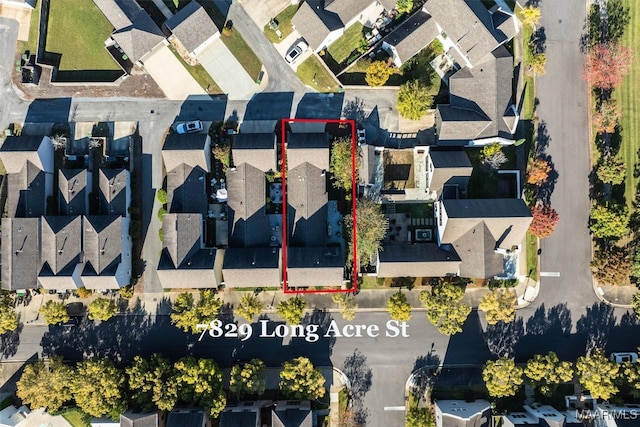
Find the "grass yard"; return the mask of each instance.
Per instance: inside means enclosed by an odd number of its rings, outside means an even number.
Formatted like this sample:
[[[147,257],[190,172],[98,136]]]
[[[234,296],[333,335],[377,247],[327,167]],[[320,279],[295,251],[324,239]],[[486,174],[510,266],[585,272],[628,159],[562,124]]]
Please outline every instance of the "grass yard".
[[[120,70],[118,65],[104,47],[104,41],[110,37],[113,27],[101,12],[92,0],[50,0],[50,7],[46,45],[46,52],[60,55],[59,69],[63,71],[84,70]]]
[[[384,282],[384,278],[378,278],[374,276],[368,276],[364,275],[359,278],[358,285],[358,289],[381,289],[385,288]]]
[[[323,66],[315,55],[312,55],[298,66],[296,73],[304,84],[321,92],[336,92],[338,89],[338,83],[330,72]]]
[[[27,41],[18,41],[17,50],[18,56],[22,54],[25,50],[29,50],[32,54],[36,52],[37,48],[38,38],[39,30],[38,32],[40,13],[40,0],[36,0],[36,4],[34,9],[31,12],[30,20],[29,37]]]
[[[526,249],[527,271],[527,275],[533,279],[537,280],[538,276],[537,268],[538,256],[537,252],[538,250],[538,239],[529,232],[527,232],[526,237]]]
[[[221,35],[221,39],[228,48],[254,81],[258,79],[262,66],[261,62],[250,47],[244,40],[242,36],[238,31],[234,29],[229,36]]]
[[[264,34],[272,43],[276,44],[288,36],[293,31],[293,27],[291,23],[293,17],[299,9],[300,4],[295,4],[289,6],[277,15],[275,18],[279,25],[277,29],[281,32],[281,37],[279,38],[274,30],[270,26],[268,22],[263,29]]]
[[[90,427],[90,417],[79,409],[75,408],[76,409],[70,409],[66,411],[61,414],[73,427]]]
[[[620,155],[626,165],[625,196],[627,205],[631,208],[635,198],[636,187],[639,179],[634,176],[634,165],[639,162],[638,153],[640,146],[640,4],[635,0],[623,0],[623,4],[630,8],[630,21],[622,38],[622,43],[632,49],[635,53],[630,72],[625,78],[622,86],[614,91],[614,98],[617,99],[622,113],[622,117],[620,122],[622,142],[620,149]]]
[[[344,34],[328,47],[328,52],[339,65],[345,62],[358,47],[360,39],[363,39],[363,34],[364,26],[359,22],[357,22],[345,30]]]
[[[208,94],[219,94],[223,93],[223,92],[209,74],[203,67],[202,65],[198,64],[194,66],[191,66],[186,63],[178,53],[173,46],[169,45],[169,48],[174,55],[180,62],[183,66],[189,73]]]

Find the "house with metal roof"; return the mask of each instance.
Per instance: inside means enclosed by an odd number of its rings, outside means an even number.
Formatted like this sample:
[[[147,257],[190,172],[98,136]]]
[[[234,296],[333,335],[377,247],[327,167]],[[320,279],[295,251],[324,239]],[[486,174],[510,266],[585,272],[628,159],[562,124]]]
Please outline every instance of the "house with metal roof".
[[[176,41],[181,44],[191,57],[195,59],[197,55],[215,40],[221,36],[214,22],[202,6],[197,1],[193,0],[170,17],[163,25],[170,34],[169,41]]]

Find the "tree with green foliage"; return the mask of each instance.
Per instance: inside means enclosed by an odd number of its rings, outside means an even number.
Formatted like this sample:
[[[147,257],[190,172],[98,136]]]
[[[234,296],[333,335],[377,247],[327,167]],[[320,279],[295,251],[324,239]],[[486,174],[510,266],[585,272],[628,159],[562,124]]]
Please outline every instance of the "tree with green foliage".
[[[504,357],[494,361],[488,361],[483,368],[482,376],[490,396],[498,398],[513,396],[517,393],[523,381],[523,369],[515,364],[513,359]]]
[[[530,64],[532,72],[538,75],[544,75],[546,72],[545,65],[546,67],[546,55],[543,53],[536,53],[531,56]]]
[[[524,373],[531,383],[533,387],[537,388],[542,394],[549,397],[557,388],[559,384],[571,381],[574,373],[572,363],[564,361],[560,361],[557,355],[553,352],[550,352],[545,355],[538,354],[528,361]]]
[[[204,407],[208,412],[211,417],[218,417],[226,405],[226,396],[222,385],[223,377],[222,371],[212,359],[197,359],[191,356],[182,358],[174,364],[175,373],[174,380],[177,384],[179,400],[191,405],[198,405]]]
[[[14,308],[15,300],[10,294],[5,292],[0,292],[0,335],[17,330],[19,325],[18,315]]]
[[[368,41],[363,37],[358,41],[357,48],[358,53],[363,54],[368,51],[370,47]]]
[[[621,375],[619,376],[619,380],[622,380],[623,385],[629,387],[631,396],[637,399],[640,398],[640,363],[625,362],[621,368]]]
[[[106,321],[113,317],[117,312],[117,306],[114,301],[103,297],[99,297],[89,304],[88,309],[88,316],[90,320],[95,320]]]
[[[524,7],[521,11],[521,20],[524,25],[528,25],[533,28],[538,24],[541,16],[540,8],[532,5]]]
[[[324,384],[325,380],[320,370],[316,369],[308,358],[304,357],[298,357],[284,363],[280,375],[280,381],[279,386],[280,390],[286,397],[298,400],[315,400],[324,396],[325,392]]]
[[[39,312],[43,317],[46,323],[50,325],[67,322],[70,318],[70,317],[64,304],[61,302],[49,300],[40,307]]]
[[[204,289],[200,291],[200,297],[197,303],[194,302],[193,294],[188,292],[182,293],[178,295],[173,305],[173,311],[170,316],[172,324],[185,332],[190,332],[194,334],[201,332],[198,328],[198,324],[207,324],[217,316],[222,305],[222,301],[215,296],[215,292],[210,289]]]
[[[344,137],[335,140],[331,145],[331,149],[329,171],[332,176],[332,181],[334,188],[343,189],[350,200],[352,189],[352,180],[353,176],[352,169],[353,164],[352,159],[352,142],[350,137]],[[356,164],[356,175],[357,177],[358,164],[357,160],[358,156],[355,156]]]
[[[125,378],[123,372],[114,366],[110,360],[105,358],[93,358],[79,362],[71,379],[70,388],[77,405],[83,412],[93,417],[101,417],[107,415],[112,418],[118,417],[126,408],[126,403],[124,399],[123,387],[125,383]]]
[[[413,0],[398,0],[396,4],[396,9],[400,14],[404,13],[408,13],[412,11],[413,7]]]
[[[412,313],[412,306],[408,303],[406,295],[399,290],[390,297],[387,302],[387,310],[391,318],[400,322],[405,322],[410,320]]]
[[[344,319],[349,321],[354,320],[358,308],[358,304],[355,300],[355,296],[353,295],[342,293],[334,293],[332,297],[333,302],[339,306],[341,310],[341,314]]]
[[[302,296],[296,296],[282,301],[277,305],[276,310],[277,314],[285,320],[287,324],[292,325],[297,325],[301,323],[307,304],[307,302]]]
[[[590,229],[594,238],[603,239],[616,239],[624,236],[630,233],[629,224],[629,213],[626,205],[612,206],[597,205],[591,209],[590,215],[591,221]]]
[[[464,289],[449,282],[441,282],[433,287],[430,291],[422,291],[419,298],[422,304],[427,310],[427,319],[442,333],[446,335],[451,335],[462,332],[462,327],[468,316],[472,310],[470,306],[462,302],[464,295]]]
[[[16,394],[24,404],[32,408],[45,408],[47,411],[55,413],[73,399],[70,387],[71,379],[73,375],[73,370],[62,362],[62,357],[55,356],[46,361],[39,359],[34,363],[26,365],[17,383],[17,389]]]
[[[482,163],[492,169],[499,169],[502,164],[506,163],[507,158],[502,149],[502,145],[497,142],[491,144],[485,145],[482,149],[480,153],[480,159]]]
[[[119,296],[123,299],[127,300],[133,298],[134,294],[134,290],[133,285],[129,285],[121,288],[118,291]]]
[[[424,407],[420,404],[420,396],[416,396],[415,393],[411,392],[408,399],[408,403],[405,414],[405,426],[412,427],[436,427],[435,417],[432,412],[431,405]]]
[[[253,321],[255,317],[261,313],[265,305],[254,295],[250,294],[246,294],[242,296],[242,297],[238,306],[235,310],[236,314],[243,317],[249,321]]]
[[[387,82],[389,78],[393,73],[393,68],[388,65],[386,61],[374,61],[369,66],[366,71],[365,81],[369,86],[374,87],[383,86]]]
[[[589,391],[591,396],[597,399],[607,400],[618,393],[619,388],[614,384],[619,375],[620,365],[606,357],[601,350],[596,350],[589,356],[583,356],[578,358],[576,362],[576,370],[581,387]]]
[[[156,191],[156,198],[160,204],[164,205],[167,204],[168,200],[168,196],[166,190],[162,188],[161,188]]]
[[[640,292],[636,292],[633,296],[632,302],[632,306],[634,313],[637,317],[640,317]]]
[[[266,365],[261,359],[253,359],[242,365],[235,365],[231,368],[229,383],[229,390],[239,398],[248,395],[260,396],[264,393],[266,386]]]
[[[149,360],[145,359],[138,355],[134,357],[134,361],[132,365],[127,367],[125,371],[128,379],[128,385],[132,394],[131,399],[136,406],[146,411],[151,411],[155,408],[162,411],[169,411],[173,409],[177,401],[177,386],[173,379],[174,371],[172,363],[167,359],[158,354],[153,354]]]
[[[479,309],[485,312],[486,320],[489,325],[494,325],[501,321],[507,323],[512,322],[515,318],[516,303],[517,301],[514,291],[511,289],[497,288],[499,289],[494,289],[483,297],[478,306]]]
[[[609,0],[606,2],[607,8],[607,38],[609,41],[616,42],[621,39],[630,21],[630,10],[629,6],[625,6],[621,0]]]
[[[356,208],[357,221],[356,225],[357,253],[357,259],[360,266],[365,267],[370,265],[375,262],[378,251],[383,249],[381,243],[387,232],[388,224],[388,220],[382,212],[381,205],[367,198],[362,198],[357,201]],[[353,239],[352,235],[353,229],[353,223],[351,215],[347,215],[344,220],[346,231],[346,237],[349,261],[352,261],[353,253]]]
[[[607,156],[599,162],[596,172],[597,176],[602,182],[613,185],[618,185],[624,182],[626,175],[626,166],[623,160],[613,156]]]
[[[626,248],[621,248],[613,246],[597,249],[594,253],[594,257],[591,263],[591,268],[594,276],[600,284],[609,285],[622,285],[629,284],[629,278],[632,274],[632,262]]]
[[[433,97],[430,95],[427,87],[421,84],[419,80],[412,80],[400,86],[400,87],[397,97],[397,105],[398,113],[403,117],[412,120],[420,120],[427,112],[432,103]]]

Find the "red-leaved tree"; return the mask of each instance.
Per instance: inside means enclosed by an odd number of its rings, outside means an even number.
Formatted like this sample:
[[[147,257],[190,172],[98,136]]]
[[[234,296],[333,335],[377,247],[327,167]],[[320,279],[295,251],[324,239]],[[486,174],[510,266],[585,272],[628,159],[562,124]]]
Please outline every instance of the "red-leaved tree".
[[[536,206],[532,208],[532,214],[533,218],[529,228],[529,231],[535,236],[539,238],[549,237],[554,231],[559,219],[558,213],[548,205],[537,204]]]
[[[583,71],[583,78],[593,87],[606,90],[614,89],[622,84],[624,76],[628,73],[632,62],[633,55],[630,49],[618,43],[599,43],[594,46],[589,53],[587,62],[584,66]]]

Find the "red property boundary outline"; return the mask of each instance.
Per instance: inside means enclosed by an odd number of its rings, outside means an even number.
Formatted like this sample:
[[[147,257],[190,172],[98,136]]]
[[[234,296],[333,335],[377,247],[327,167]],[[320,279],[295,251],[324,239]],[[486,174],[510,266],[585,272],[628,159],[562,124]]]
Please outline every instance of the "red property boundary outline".
[[[283,243],[282,250],[283,272],[283,288],[285,294],[344,293],[358,292],[357,248],[356,223],[356,209],[357,191],[356,168],[356,124],[354,120],[327,119],[289,119],[282,119],[281,128],[281,162],[283,197],[283,209],[282,213],[283,231],[282,239]],[[353,262],[353,287],[350,289],[302,290],[289,290],[287,282],[287,241],[288,233],[287,210],[286,183],[287,176],[286,163],[286,124],[290,123],[324,123],[347,124],[351,126],[351,150],[352,182],[352,218],[353,228],[352,232]]]

